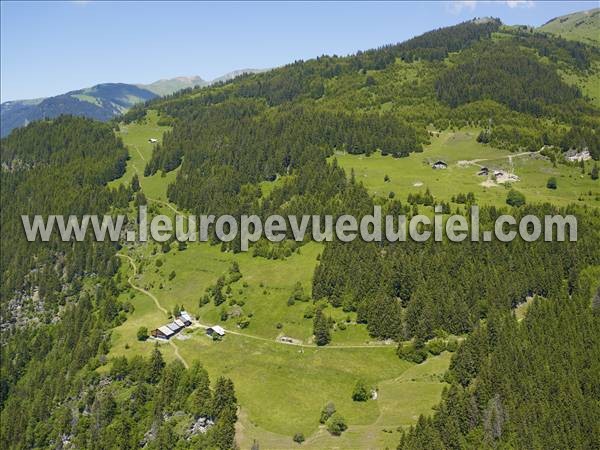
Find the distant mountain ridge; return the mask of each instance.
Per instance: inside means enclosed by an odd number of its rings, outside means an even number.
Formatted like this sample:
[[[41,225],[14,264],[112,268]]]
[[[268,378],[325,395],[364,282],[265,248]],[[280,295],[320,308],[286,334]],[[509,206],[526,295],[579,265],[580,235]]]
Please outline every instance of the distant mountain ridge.
[[[87,117],[102,121],[106,121],[117,115],[124,113],[135,104],[170,94],[185,88],[206,86],[216,82],[225,81],[245,73],[255,73],[263,70],[254,69],[244,69],[231,72],[211,81],[207,81],[198,76],[180,77],[169,79],[162,79],[149,84],[105,83],[46,98],[8,101],[0,104],[0,137],[6,136],[15,128],[24,126],[33,121],[45,118],[53,118],[63,114],[68,114]]]
[[[162,79],[149,84],[138,84],[137,86],[150,91],[159,96],[163,96],[168,95],[185,88],[207,85],[211,83],[198,76],[192,76],[190,77],[177,77],[169,79]]]

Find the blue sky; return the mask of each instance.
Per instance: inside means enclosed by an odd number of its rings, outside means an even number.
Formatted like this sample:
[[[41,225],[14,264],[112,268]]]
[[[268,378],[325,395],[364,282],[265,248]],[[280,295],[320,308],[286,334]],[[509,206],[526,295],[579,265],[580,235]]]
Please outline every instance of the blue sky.
[[[20,2],[1,1],[1,101],[48,96],[104,82],[148,83],[161,78],[198,75],[208,80],[239,68],[267,68],[324,54],[345,54],[403,40],[441,26],[451,25],[474,17],[489,16],[500,17],[504,23],[540,25],[553,17],[598,6],[598,1],[587,2],[475,1],[377,3],[341,2],[252,3],[246,2],[214,3],[172,2]]]

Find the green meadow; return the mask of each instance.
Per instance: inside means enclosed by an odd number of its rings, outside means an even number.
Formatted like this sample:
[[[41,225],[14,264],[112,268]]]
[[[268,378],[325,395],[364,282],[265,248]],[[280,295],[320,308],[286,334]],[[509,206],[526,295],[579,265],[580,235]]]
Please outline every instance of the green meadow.
[[[300,302],[287,307],[287,297],[297,281],[309,283],[320,248],[317,244],[309,244],[285,261],[273,261],[242,254],[221,253],[219,247],[205,244],[194,244],[182,251],[174,249],[165,255],[158,253],[153,257],[151,247],[147,249],[147,254],[131,253],[140,265],[141,274],[131,281],[153,293],[164,308],[171,309],[177,304],[182,304],[205,324],[220,324],[230,331],[221,342],[215,342],[200,328],[191,329],[161,346],[167,360],[174,360],[173,343],[187,363],[200,360],[212,376],[225,375],[234,381],[242,412],[239,426],[246,431],[240,434],[242,448],[250,447],[253,439],[258,439],[264,448],[286,448],[292,445],[291,438],[297,431],[315,439],[312,448],[331,447],[341,438],[351,448],[363,448],[364,439],[371,438],[378,442],[399,438],[396,429],[414,423],[420,413],[428,413],[438,401],[443,385],[440,378],[434,378],[436,372],[445,370],[449,362],[448,354],[433,358],[422,368],[431,376],[424,382],[405,377],[415,366],[399,359],[395,353],[395,345],[369,344],[369,338],[363,325],[350,324],[345,331],[334,331],[331,345],[322,349],[309,344],[313,320],[302,318],[306,303]],[[131,290],[132,294],[124,294],[122,299],[131,301],[135,310],[124,323],[113,331],[113,346],[110,356],[148,354],[154,345],[152,341],[140,342],[135,338],[139,326],[153,328],[166,323],[168,319],[147,295]],[[246,302],[242,308],[252,315],[249,326],[241,331],[233,319],[221,322],[215,305],[198,306],[198,300],[203,291],[228,269],[234,258],[238,261],[243,278],[235,285],[246,286],[238,296]],[[321,408],[329,401],[333,401],[350,426],[348,433],[337,439],[320,429],[318,421]],[[379,399],[353,403],[351,396],[354,385],[360,377],[380,391]],[[281,333],[306,342],[306,346],[288,345],[275,341]],[[120,277],[131,275],[131,268],[123,263]],[[341,310],[328,309],[333,317],[346,316]],[[166,275],[173,270],[178,274],[170,282]],[[155,263],[160,257],[164,262],[158,270]],[[396,434],[392,439],[389,430]]]
[[[130,160],[128,160],[126,173],[119,179],[111,182],[110,186],[115,187],[122,183],[128,184],[132,181],[133,175],[137,173],[144,192],[147,197],[163,200],[166,200],[166,187],[176,178],[177,170],[164,174],[160,173],[150,177],[143,176],[145,166],[152,156],[152,151],[155,144],[149,142],[150,138],[157,139],[160,144],[164,132],[171,128],[157,125],[158,115],[156,111],[150,110],[142,123],[121,124],[119,134],[128,148]]]
[[[391,191],[402,201],[406,200],[408,194],[422,192],[429,188],[435,199],[447,201],[459,193],[473,192],[479,204],[505,205],[509,185],[490,183],[490,177],[478,176],[477,173],[483,165],[491,170],[502,170],[514,173],[521,180],[513,182],[510,186],[524,193],[528,202],[549,202],[562,206],[572,203],[600,206],[600,186],[587,175],[593,164],[588,161],[583,175],[580,166],[559,164],[555,168],[551,162],[536,154],[515,154],[476,142],[478,129],[439,133],[421,153],[412,153],[406,158],[396,158],[375,153],[370,156],[339,153],[333,156],[348,173],[354,170],[356,180],[363,183],[374,196],[387,197]],[[432,169],[430,164],[440,159],[448,164],[448,169]],[[556,177],[558,188],[554,190],[546,188],[549,177]],[[384,181],[387,174],[389,181]]]

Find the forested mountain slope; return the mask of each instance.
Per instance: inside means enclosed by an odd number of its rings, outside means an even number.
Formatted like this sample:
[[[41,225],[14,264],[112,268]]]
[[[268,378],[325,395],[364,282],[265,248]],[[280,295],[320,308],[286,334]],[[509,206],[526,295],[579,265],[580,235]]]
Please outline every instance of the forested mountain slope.
[[[431,137],[429,131],[468,126],[480,129],[479,141],[515,152],[537,152],[544,148],[554,148],[554,157],[561,159],[563,152],[588,150],[594,160],[600,159],[599,111],[580,89],[560,74],[565,68],[583,78],[592,74],[600,56],[595,47],[521,29],[504,27],[496,20],[473,21],[429,33],[406,42],[342,58],[328,56],[297,62],[265,74],[247,76],[221,86],[196,90],[146,104],[173,126],[146,166],[145,175],[178,169],[176,181],[168,188],[168,199],[195,213],[253,213],[268,214],[365,213],[376,201],[388,212],[414,213],[440,203],[434,198],[408,199],[370,198],[358,180],[325,161],[337,152],[368,155],[376,151],[399,158],[421,150]],[[399,344],[398,356],[418,362],[424,356],[423,343],[446,333],[478,335],[498,317],[509,317],[511,309],[535,294],[552,302],[573,302],[564,313],[545,305],[533,308],[532,318],[520,325],[507,318],[498,339],[518,338],[490,363],[489,370],[514,374],[503,365],[539,343],[539,337],[528,334],[528,327],[559,326],[561,314],[573,315],[576,338],[561,343],[578,357],[570,361],[551,358],[556,346],[551,345],[539,355],[538,365],[552,364],[556,372],[564,373],[586,367],[594,357],[590,338],[598,326],[598,318],[591,313],[589,289],[583,294],[576,293],[584,270],[599,264],[597,211],[568,209],[578,215],[581,234],[578,244],[513,242],[509,244],[391,245],[327,243],[313,277],[312,300],[326,300],[332,307],[356,312],[358,321],[366,324],[371,336],[383,339],[411,339],[411,344]],[[593,434],[598,398],[596,377],[587,373],[568,395],[573,409],[548,408],[539,419],[527,421],[528,433],[524,433],[522,419],[534,405],[526,376],[516,379],[511,389],[491,383],[484,395],[467,389],[473,421],[444,430],[445,435],[421,437],[419,427],[401,442],[407,448],[426,448],[425,442],[439,443],[440,448],[491,445],[498,441],[520,445],[525,438],[546,446],[554,439],[544,433],[545,425],[569,413],[578,426],[564,425],[564,445],[588,449],[596,444],[584,436]],[[566,213],[550,205],[533,205],[509,211],[516,215]],[[324,345],[329,341],[327,326],[315,318],[315,335]],[[485,228],[500,214],[510,212],[493,207],[483,209]],[[282,180],[264,197],[258,183]],[[449,377],[454,393],[469,383]],[[125,116],[125,121],[144,117],[144,108]],[[553,389],[533,367],[531,377]],[[460,350],[452,365],[466,364]],[[233,241],[222,248],[239,251],[239,243]],[[452,409],[448,421],[461,420]],[[522,400],[508,399],[512,392]]]
[[[453,383],[432,419],[420,418],[418,424],[403,436],[398,449],[491,448],[557,448],[590,449],[600,446],[598,425],[600,421],[599,385],[600,371],[600,293],[597,269],[582,276],[578,285],[571,295],[564,291],[536,301],[521,324],[508,315],[493,315],[466,340],[454,358],[447,376]]]
[[[335,157],[385,158],[388,166],[423,153],[440,134],[468,128],[480,147],[504,155],[534,154],[551,168],[577,170],[577,179],[597,183],[600,154],[600,112],[578,84],[592,76],[600,58],[596,47],[519,28],[505,27],[497,19],[480,19],[433,31],[406,41],[345,57],[323,56],[258,74],[246,74],[213,86],[188,89],[132,107],[118,126],[70,116],[33,123],[2,140],[2,308],[4,322],[1,375],[3,447],[150,448],[232,448],[238,401],[232,383],[219,375],[241,371],[240,382],[247,382],[267,360],[266,379],[253,391],[244,383],[244,408],[273,409],[252,399],[282,400],[299,384],[305,397],[317,396],[357,368],[355,354],[330,353],[333,334],[348,326],[365,332],[377,352],[388,350],[394,360],[408,366],[459,346],[444,380],[449,386],[433,418],[421,417],[415,427],[396,439],[401,448],[595,447],[600,402],[598,284],[600,215],[587,199],[596,192],[580,192],[577,204],[560,207],[549,203],[506,206],[481,204],[481,229],[490,230],[499,215],[575,214],[578,219],[578,242],[430,242],[424,243],[324,242],[317,248],[305,243],[259,241],[251,247],[246,268],[268,261],[268,281],[252,286],[258,275],[242,278],[240,239],[214,246],[166,242],[160,246],[78,242],[25,243],[20,227],[19,214],[129,213],[129,229],[136,229],[136,206],[151,203],[152,214],[177,208],[198,214],[296,214],[366,215],[378,204],[385,214],[432,214],[434,206],[466,214],[477,198],[471,191],[448,200],[437,198],[425,185],[420,192],[370,192],[353,171],[345,171]],[[161,352],[137,336],[149,356],[133,356],[123,337],[133,326],[133,290],[127,291],[127,273],[117,260],[117,252],[129,252],[143,263],[144,277],[135,271],[128,283],[145,281],[145,293],[159,292],[180,310],[174,289],[178,284],[199,318],[208,317],[236,331],[235,335],[262,347],[202,341],[193,335],[181,343],[183,351],[201,361],[207,348],[224,366],[204,361],[211,368],[212,388],[206,370],[199,364],[164,363]],[[166,131],[147,158],[140,152],[134,167],[113,125],[121,137],[159,116],[149,129]],[[311,342],[296,350],[270,350],[270,335],[307,326],[312,328]],[[289,278],[302,269],[313,275],[283,294],[285,313],[271,302],[271,279]],[[255,427],[299,421],[318,422],[318,412],[300,397],[289,417],[265,418]],[[252,315],[243,295],[255,288],[270,322],[266,338],[252,325],[264,318]],[[211,260],[219,269],[185,263],[186,253],[201,248],[222,256]],[[313,355],[309,367],[314,386],[306,386],[302,372],[286,374]],[[578,165],[565,159],[566,152],[586,152],[594,159]],[[339,414],[324,419],[332,434],[344,432]],[[528,301],[533,303],[524,320],[515,320],[512,310]],[[336,356],[335,378],[320,379],[321,371]],[[195,423],[215,422],[207,433],[193,433]],[[237,366],[240,357],[257,358],[257,363]],[[118,185],[126,166],[132,183]],[[161,266],[180,264],[166,276]],[[157,185],[162,189],[162,198],[150,197]],[[295,447],[290,434],[283,448]],[[211,282],[199,290],[197,278]],[[179,351],[172,341],[165,351]]]
[[[65,115],[82,116],[102,121],[106,121],[125,112],[134,105],[161,96],[169,95],[180,90],[229,80],[245,73],[254,73],[260,71],[253,69],[244,69],[228,73],[212,81],[206,81],[197,76],[163,79],[147,84],[105,83],[55,96],[31,100],[16,100],[2,103],[0,110],[0,119],[1,125],[0,136],[5,137],[15,128],[24,126],[33,121]]]
[[[120,83],[106,83],[83,89],[70,92],[57,96],[42,99],[38,102],[16,101],[2,103],[1,110],[2,136],[8,135],[12,129],[26,125],[30,122],[46,118],[53,118],[65,114],[88,117],[97,120],[106,121],[117,115],[121,114],[135,104],[157,97],[155,93],[150,90],[132,85]]]
[[[150,440],[151,448],[167,448],[177,441],[171,422],[164,423],[163,415],[183,414],[189,421],[210,420],[211,428],[207,434],[192,430],[185,435],[189,446],[227,448],[232,446],[236,416],[236,400],[232,382],[220,377],[212,389],[206,372],[199,363],[186,370],[179,362],[166,364],[158,347],[149,359],[120,360],[109,374],[100,375],[96,370],[105,363],[110,344],[111,329],[124,321],[133,306],[116,299],[125,286],[118,272],[117,243],[96,242],[89,236],[82,242],[61,242],[55,234],[50,242],[26,242],[20,223],[20,214],[64,215],[105,214],[127,206],[133,194],[131,188],[107,189],[106,182],[123,175],[127,153],[109,125],[83,118],[64,116],[51,121],[36,122],[16,131],[1,141],[2,183],[2,249],[1,272],[2,339],[0,376],[2,448],[53,448],[67,446],[75,448],[135,448]]]

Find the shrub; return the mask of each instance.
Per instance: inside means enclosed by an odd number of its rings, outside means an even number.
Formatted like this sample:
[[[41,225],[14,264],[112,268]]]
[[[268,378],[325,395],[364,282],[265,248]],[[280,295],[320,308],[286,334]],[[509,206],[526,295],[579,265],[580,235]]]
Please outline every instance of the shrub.
[[[412,343],[403,344],[401,343],[398,347],[397,352],[398,356],[402,359],[419,364],[426,360],[428,352],[425,348],[418,348]]]
[[[250,323],[250,319],[246,316],[244,316],[240,318],[237,323],[239,327],[239,328],[243,329],[248,327]]]
[[[446,344],[446,350],[450,352],[454,352],[457,350],[458,346],[458,341],[457,339],[453,337],[448,340]]]
[[[557,181],[555,177],[550,177],[547,182],[546,187],[549,189],[557,189]]]
[[[223,321],[227,321],[227,320],[229,316],[227,309],[223,307],[220,312],[220,320]]]
[[[139,327],[137,331],[137,337],[138,341],[145,341],[147,340],[149,336],[148,334],[148,330],[146,327],[142,326],[143,327]]]
[[[446,343],[443,339],[436,338],[429,341],[426,346],[427,350],[433,355],[438,355],[443,352],[446,348]]]
[[[511,189],[507,195],[506,202],[509,205],[515,207],[519,207],[525,204],[526,202],[525,196],[520,192],[514,189]]]
[[[347,428],[347,425],[344,418],[338,413],[334,413],[327,421],[327,428],[329,432],[333,435],[338,436],[342,434]]]
[[[313,318],[315,313],[315,307],[311,305],[305,309],[303,316],[304,318],[309,319]]]
[[[289,298],[287,303],[289,307],[290,306],[293,305],[296,301],[300,301],[305,302],[309,300],[309,296],[304,293],[304,290],[300,282],[297,282],[294,287],[292,292]]]
[[[296,433],[293,438],[293,441],[299,444],[301,444],[305,439],[303,434],[301,433]]]

